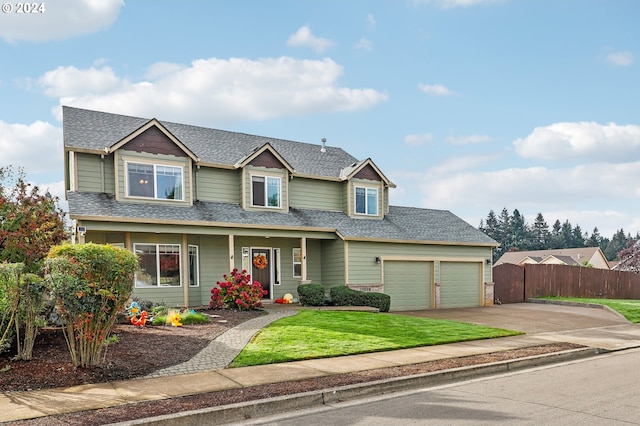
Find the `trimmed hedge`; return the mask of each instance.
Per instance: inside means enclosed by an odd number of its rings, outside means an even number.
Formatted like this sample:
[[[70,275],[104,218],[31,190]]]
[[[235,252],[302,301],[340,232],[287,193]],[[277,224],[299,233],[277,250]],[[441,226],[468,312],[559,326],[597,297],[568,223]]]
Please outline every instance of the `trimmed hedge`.
[[[364,292],[351,289],[345,286],[337,286],[330,289],[330,295],[332,303],[337,306],[368,306],[378,308],[380,312],[388,312],[390,307],[390,296],[384,293],[368,292]]]
[[[300,303],[304,306],[323,306],[325,303],[325,288],[320,284],[302,284],[297,287],[298,294]]]

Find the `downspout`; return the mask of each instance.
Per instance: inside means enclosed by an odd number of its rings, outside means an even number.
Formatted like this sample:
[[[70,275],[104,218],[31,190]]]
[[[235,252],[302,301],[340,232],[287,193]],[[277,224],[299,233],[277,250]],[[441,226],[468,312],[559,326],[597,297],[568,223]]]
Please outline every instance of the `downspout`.
[[[101,192],[104,193],[105,193],[105,169],[104,154],[101,154]]]

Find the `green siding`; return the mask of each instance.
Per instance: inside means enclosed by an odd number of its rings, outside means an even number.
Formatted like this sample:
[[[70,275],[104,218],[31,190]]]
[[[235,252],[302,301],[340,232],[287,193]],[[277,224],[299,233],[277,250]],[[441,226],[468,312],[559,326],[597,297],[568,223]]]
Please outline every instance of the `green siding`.
[[[197,183],[197,198],[202,201],[210,201],[231,203],[238,204],[241,202],[241,196],[240,173],[235,170],[230,170],[210,168],[203,167],[195,172]]]
[[[482,284],[481,275],[482,263],[478,262],[440,262],[440,308],[470,307],[482,306]]]
[[[323,284],[327,289],[334,286],[345,285],[344,245],[344,241],[337,239],[339,240],[321,241],[322,249],[322,280],[319,284]]]
[[[113,194],[115,192],[114,179],[114,173],[113,156],[106,156],[103,161],[99,155],[80,153],[76,153],[77,190],[83,192],[103,192],[102,174],[104,169],[104,192]]]
[[[294,178],[289,184],[290,207],[337,211],[343,211],[343,186],[341,182],[326,181],[302,178]]]
[[[391,298],[391,303],[390,310],[396,311],[401,310],[413,310],[428,309],[432,308],[432,296],[433,288],[432,284],[433,268],[433,262],[407,261],[389,261],[384,263],[384,293],[388,294]]]

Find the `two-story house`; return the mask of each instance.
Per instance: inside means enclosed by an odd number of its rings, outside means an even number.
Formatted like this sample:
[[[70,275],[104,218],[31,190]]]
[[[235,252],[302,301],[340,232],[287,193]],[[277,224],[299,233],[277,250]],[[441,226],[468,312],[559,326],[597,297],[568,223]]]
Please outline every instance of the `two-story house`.
[[[359,290],[384,292],[391,296],[391,310],[399,310],[482,305],[492,302],[492,249],[499,244],[448,211],[389,206],[389,189],[395,187],[371,159],[359,160],[339,148],[317,144],[311,144],[63,106],[65,177],[70,216],[76,223],[77,241],[120,245],[139,254],[140,268],[135,280],[134,296],[174,306],[201,306],[209,303],[211,289],[233,268],[246,269],[267,291],[266,301],[277,299],[289,292],[296,297],[299,283],[319,283],[328,288],[343,284]]]

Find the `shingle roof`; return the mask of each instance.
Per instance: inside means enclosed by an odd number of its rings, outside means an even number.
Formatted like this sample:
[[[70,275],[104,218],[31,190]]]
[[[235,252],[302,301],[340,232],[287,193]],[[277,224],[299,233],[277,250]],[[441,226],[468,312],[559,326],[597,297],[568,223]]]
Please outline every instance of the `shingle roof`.
[[[258,148],[268,143],[300,174],[321,177],[340,178],[342,169],[349,166],[358,160],[340,148],[327,146],[325,152],[321,152],[321,145],[272,138],[169,122],[157,120],[204,163],[232,166]],[[63,128],[65,148],[101,151],[114,145],[150,121],[150,119],[141,118],[63,106]]]
[[[93,193],[69,192],[67,196],[72,217],[80,217],[86,220],[103,220],[107,217],[125,222],[131,219],[145,219],[152,223],[160,221],[176,224],[187,222],[205,225],[211,221],[222,227],[227,223],[231,226],[245,225],[250,226],[279,227],[294,230],[302,227],[312,230],[338,232],[344,239],[357,239],[419,241],[496,246],[496,242],[449,211],[406,207],[391,206],[389,213],[383,220],[375,220],[352,218],[341,212],[304,209],[292,209],[287,213],[263,211],[245,211],[237,204],[197,201],[192,208],[138,203],[118,203],[112,195]]]
[[[495,266],[505,263],[512,264],[516,264],[526,257],[543,259],[551,255],[555,256],[557,258],[565,256],[572,258],[577,264],[581,264],[581,261],[588,260],[592,258],[596,254],[599,249],[598,247],[586,247],[582,248],[574,248],[554,249],[530,251],[520,251],[506,252],[496,261]]]

